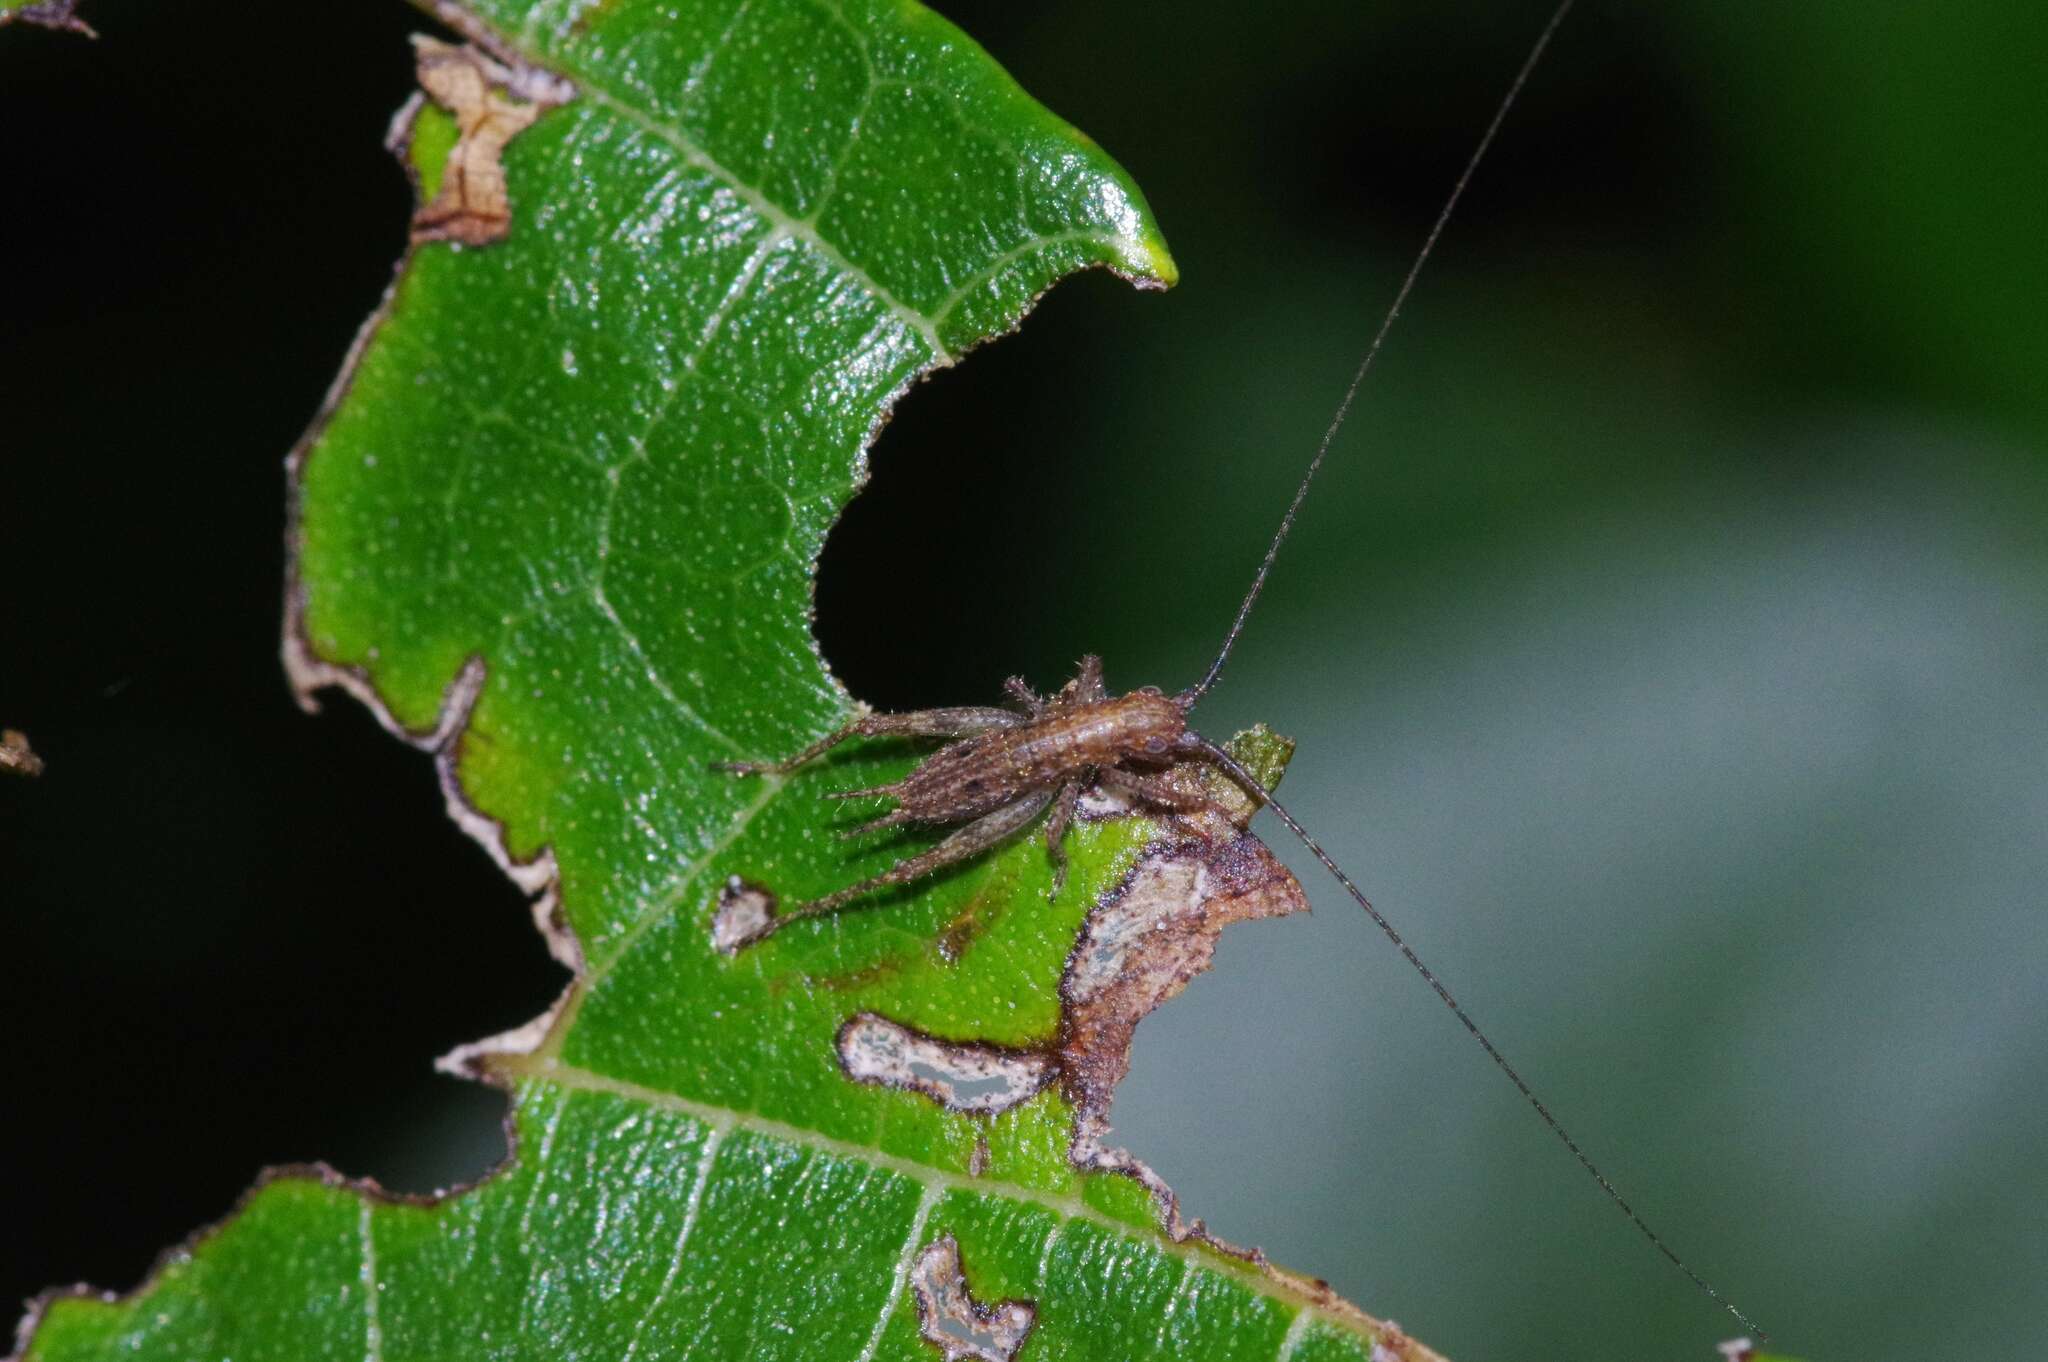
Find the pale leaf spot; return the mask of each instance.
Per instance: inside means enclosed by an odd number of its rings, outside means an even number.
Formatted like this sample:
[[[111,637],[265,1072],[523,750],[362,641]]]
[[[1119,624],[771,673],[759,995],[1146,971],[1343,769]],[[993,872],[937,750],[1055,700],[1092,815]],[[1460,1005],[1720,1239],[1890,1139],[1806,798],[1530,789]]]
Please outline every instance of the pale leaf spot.
[[[948,1233],[925,1247],[911,1267],[910,1284],[916,1306],[921,1338],[940,1350],[946,1362],[974,1359],[978,1362],[1012,1362],[1035,1323],[1035,1308],[1029,1301],[1005,1301],[990,1307],[975,1302],[964,1275],[957,1241]]]

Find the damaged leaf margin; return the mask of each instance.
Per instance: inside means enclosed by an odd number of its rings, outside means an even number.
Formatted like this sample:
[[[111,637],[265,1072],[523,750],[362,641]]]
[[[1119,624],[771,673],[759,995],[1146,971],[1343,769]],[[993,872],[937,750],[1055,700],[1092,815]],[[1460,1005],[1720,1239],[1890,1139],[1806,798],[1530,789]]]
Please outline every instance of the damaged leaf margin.
[[[481,247],[501,239],[511,230],[512,210],[502,159],[508,143],[548,109],[570,101],[575,93],[569,82],[533,68],[508,68],[475,47],[455,45],[415,35],[416,73],[421,88],[395,116],[387,144],[411,171],[421,200],[411,220],[412,243],[441,241]],[[448,114],[453,128],[419,126],[429,101]]]
[[[533,900],[535,920],[573,981],[549,1014],[443,1061],[511,1089],[514,1156],[474,1190],[411,1202],[318,1169],[269,1180],[235,1217],[171,1255],[136,1298],[64,1296],[23,1326],[28,1356],[305,1356],[303,1330],[330,1316],[341,1353],[458,1356],[506,1328],[626,1358],[682,1338],[714,1355],[776,1356],[778,1330],[802,1328],[804,1354],[930,1358],[914,1271],[942,1238],[975,1272],[971,1311],[1032,1302],[1032,1336],[1054,1351],[1113,1333],[1149,1338],[1172,1356],[1365,1356],[1399,1334],[1183,1220],[1164,1184],[1102,1138],[1132,1026],[1203,967],[1223,922],[1294,910],[1300,892],[1225,812],[1154,823],[1095,799],[1069,837],[1072,879],[1055,897],[1043,848],[1028,839],[937,879],[755,942],[713,940],[723,886],[804,898],[890,863],[901,848],[841,844],[820,791],[885,782],[908,767],[905,749],[874,743],[794,776],[743,784],[711,773],[711,763],[787,751],[844,720],[850,706],[808,632],[809,581],[826,531],[867,475],[866,448],[908,385],[1013,324],[1053,279],[1091,265],[1161,286],[1174,272],[1136,187],[1094,145],[1035,105],[951,25],[910,4],[707,3],[676,14],[637,0],[435,7],[473,46],[421,45],[423,81],[453,112],[416,100],[395,126],[425,204],[400,273],[291,464],[294,518],[284,660],[304,704],[325,686],[351,691],[397,736],[432,754],[450,814]],[[939,1076],[969,1048],[1006,1087],[982,1107],[850,1073],[838,1042],[860,1018],[936,1044]],[[293,1306],[266,1325],[228,1267],[238,1256]]]

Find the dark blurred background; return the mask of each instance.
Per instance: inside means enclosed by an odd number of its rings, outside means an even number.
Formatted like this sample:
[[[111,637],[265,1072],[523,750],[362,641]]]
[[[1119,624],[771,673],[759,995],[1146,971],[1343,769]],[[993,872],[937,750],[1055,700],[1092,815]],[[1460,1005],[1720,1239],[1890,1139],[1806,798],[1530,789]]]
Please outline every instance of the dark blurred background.
[[[1285,792],[1680,1253],[1815,1362],[2040,1353],[2048,1262],[2048,383],[2048,22],[2031,3],[1627,6],[1588,0],[1564,30],[1410,306],[1203,723],[1213,733],[1264,718],[1303,742]],[[443,817],[428,764],[338,697],[318,719],[293,708],[275,658],[284,521],[281,466],[401,248],[409,194],[379,139],[410,86],[411,9],[389,2],[257,15],[99,0],[99,43],[17,27],[0,31],[1,299],[0,723],[26,730],[50,765],[42,781],[0,783],[1,995],[14,1044],[0,1200],[0,1302],[60,1281],[132,1286],[158,1250],[223,1212],[262,1164],[319,1158],[411,1191],[475,1177],[502,1153],[496,1095],[430,1073],[435,1054],[532,1016],[561,986],[515,892]],[[857,694],[884,707],[985,699],[1012,670],[1053,685],[1083,651],[1106,651],[1113,685],[1187,684],[1206,662],[1372,325],[1545,10],[1541,4],[954,3],[942,5],[1041,98],[1118,154],[1151,195],[1186,281],[1162,298],[1095,276],[1061,286],[1023,331],[911,394],[827,558],[819,597],[825,651]],[[1297,859],[1318,915],[1232,930],[1213,974],[1144,1026],[1115,1124],[1219,1233],[1260,1244],[1459,1358],[1705,1359],[1733,1326],[1640,1243],[1366,922]]]

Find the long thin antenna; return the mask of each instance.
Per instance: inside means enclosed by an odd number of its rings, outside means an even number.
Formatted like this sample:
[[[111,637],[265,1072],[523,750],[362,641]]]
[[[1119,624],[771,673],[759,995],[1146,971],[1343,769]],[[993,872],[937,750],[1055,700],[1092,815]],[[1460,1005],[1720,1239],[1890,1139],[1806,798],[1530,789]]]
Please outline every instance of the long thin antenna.
[[[1330,856],[1254,776],[1224,750],[1204,739],[1200,746],[1201,753],[1272,811],[1362,908],[1520,1092],[1552,1132],[1620,1210],[1660,1254],[1760,1340],[1768,1341],[1767,1333],[1683,1261],[1643,1219],[1561,1125],[1498,1048],[1488,1038],[1430,968]]]
[[[1366,351],[1328,425],[1218,653],[1201,682],[1181,698],[1189,708],[1215,685],[1264,585],[1313,480],[1350,411],[1356,397],[1410,293],[1473,176],[1554,35],[1572,7],[1575,0],[1562,0],[1544,26],[1454,185]]]

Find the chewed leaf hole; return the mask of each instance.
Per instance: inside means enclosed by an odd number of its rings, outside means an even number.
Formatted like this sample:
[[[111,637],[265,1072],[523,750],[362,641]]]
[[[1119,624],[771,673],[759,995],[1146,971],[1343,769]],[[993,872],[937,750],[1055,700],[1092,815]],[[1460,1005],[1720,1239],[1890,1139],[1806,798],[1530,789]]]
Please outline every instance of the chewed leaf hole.
[[[861,1013],[848,1020],[838,1032],[837,1049],[843,1071],[854,1081],[919,1093],[953,1112],[995,1116],[1030,1099],[1051,1080],[1056,1066],[1049,1055],[982,1044],[946,1042],[872,1013]]]
[[[712,944],[720,953],[732,954],[772,933],[777,924],[777,896],[764,887],[734,875],[721,888],[711,926]]]
[[[939,1350],[947,1362],[976,1359],[980,1362],[1012,1362],[1035,1324],[1036,1308],[1031,1302],[1012,1300],[985,1307],[974,1300],[964,1274],[957,1241],[948,1233],[925,1247],[910,1268],[910,1285],[918,1316],[920,1336]]]
[[[1040,300],[1028,326],[978,350],[964,363],[934,372],[904,396],[868,454],[874,478],[846,508],[826,541],[817,577],[815,629],[822,653],[850,693],[882,712],[997,701],[1004,676],[1014,672],[1050,686],[1068,674],[1076,657],[1104,646],[1106,619],[1093,603],[1118,573],[1136,571],[1143,557],[1108,556],[1106,540],[1124,552],[1132,530],[1113,508],[1121,486],[1087,441],[1100,408],[1114,401],[1101,377],[1125,364],[1114,341],[1147,324],[1118,283],[1098,272],[1071,278]],[[1074,583],[1079,563],[1090,565],[1071,598],[1048,594],[1048,583]],[[960,458],[962,430],[975,431],[975,458]],[[921,570],[904,571],[906,545],[915,545]],[[1046,514],[1049,490],[1059,489],[1060,515]],[[932,648],[934,621],[942,621],[946,647]],[[1124,685],[1171,679],[1126,675]],[[1128,634],[1134,621],[1117,616],[1114,626]]]

